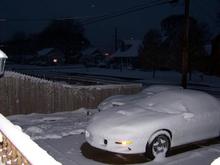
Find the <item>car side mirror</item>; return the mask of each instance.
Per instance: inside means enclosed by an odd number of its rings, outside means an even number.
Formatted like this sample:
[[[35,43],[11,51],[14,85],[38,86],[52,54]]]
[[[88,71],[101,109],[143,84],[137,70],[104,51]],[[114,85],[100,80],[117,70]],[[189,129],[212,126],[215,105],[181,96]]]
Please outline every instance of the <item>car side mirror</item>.
[[[4,74],[5,68],[6,59],[8,58],[6,54],[2,51],[0,49],[0,76],[1,78]]]

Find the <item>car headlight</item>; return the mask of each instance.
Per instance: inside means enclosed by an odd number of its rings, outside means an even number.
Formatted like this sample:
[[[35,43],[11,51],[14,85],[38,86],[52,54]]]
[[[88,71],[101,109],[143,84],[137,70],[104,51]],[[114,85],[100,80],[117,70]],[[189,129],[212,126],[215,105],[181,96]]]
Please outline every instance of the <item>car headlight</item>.
[[[121,140],[123,141],[119,141],[115,142],[116,144],[127,145],[133,144],[133,141],[129,140]]]

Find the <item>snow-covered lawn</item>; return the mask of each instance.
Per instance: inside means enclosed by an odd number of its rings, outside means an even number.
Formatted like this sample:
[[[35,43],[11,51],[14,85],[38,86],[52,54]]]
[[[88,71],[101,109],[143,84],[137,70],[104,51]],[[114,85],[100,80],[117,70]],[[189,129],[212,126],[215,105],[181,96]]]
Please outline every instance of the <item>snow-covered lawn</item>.
[[[215,159],[220,156],[220,139],[214,139],[214,144],[208,143],[207,146],[201,147],[198,149],[191,150],[187,152],[182,152],[182,150],[180,154],[175,154],[169,157],[162,160],[147,162],[146,158],[142,155],[123,155],[111,153],[104,151],[99,150],[92,147],[88,145],[85,141],[84,134],[84,130],[88,123],[88,121],[94,113],[97,113],[97,109],[83,109],[83,108],[76,111],[50,114],[35,114],[23,115],[9,116],[8,118],[15,124],[21,126],[24,131],[37,143],[51,155],[57,160],[66,165],[84,165],[119,164],[135,164],[158,165],[196,165],[194,164],[206,165],[210,164]]]
[[[156,71],[155,78],[152,77],[153,74],[152,71],[135,70],[125,69],[119,70],[121,69],[101,68],[95,67],[91,67],[87,68],[82,65],[78,65],[56,66],[45,66],[47,67],[28,65],[7,65],[7,70],[13,70],[18,72],[22,71],[24,72],[31,73],[48,74],[83,74],[97,76],[106,76],[122,78],[128,78],[141,80],[136,82],[143,82],[147,84],[180,84],[181,80],[181,75],[179,72],[175,71]],[[219,77],[206,75],[199,72],[192,72],[192,79],[188,82],[192,85],[200,85],[205,86],[220,87],[220,79]]]

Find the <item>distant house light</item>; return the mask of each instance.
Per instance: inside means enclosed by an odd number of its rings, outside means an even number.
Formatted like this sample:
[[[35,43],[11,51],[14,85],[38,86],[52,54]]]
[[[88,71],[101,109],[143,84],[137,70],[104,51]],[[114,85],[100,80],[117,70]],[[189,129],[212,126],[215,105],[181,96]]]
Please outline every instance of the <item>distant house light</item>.
[[[0,49],[0,76],[3,76],[5,68],[5,63],[7,58],[8,58],[6,54],[2,51]]]
[[[59,62],[58,61],[58,59],[54,58],[53,61],[55,63]]]
[[[111,54],[107,53],[104,53],[105,56],[109,56]]]

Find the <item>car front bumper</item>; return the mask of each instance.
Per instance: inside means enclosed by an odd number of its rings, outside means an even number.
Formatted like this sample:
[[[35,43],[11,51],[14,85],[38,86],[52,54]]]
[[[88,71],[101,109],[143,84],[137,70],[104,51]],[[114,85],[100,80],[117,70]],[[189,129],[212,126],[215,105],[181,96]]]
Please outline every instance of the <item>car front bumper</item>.
[[[126,140],[131,140],[132,142],[132,144],[128,144],[126,145],[115,143],[119,141],[119,138],[105,137],[106,136],[95,135],[95,134],[88,131],[86,131],[86,141],[92,146],[96,148],[97,148],[108,151],[118,153],[127,154],[131,154],[144,153],[146,148],[146,142],[145,142],[139,138],[125,139]]]

